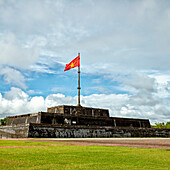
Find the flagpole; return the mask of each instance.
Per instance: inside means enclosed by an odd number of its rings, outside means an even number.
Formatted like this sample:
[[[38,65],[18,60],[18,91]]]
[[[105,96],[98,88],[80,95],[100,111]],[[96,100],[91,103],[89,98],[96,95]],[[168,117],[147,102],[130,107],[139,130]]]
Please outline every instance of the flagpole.
[[[78,91],[78,105],[76,106],[81,106],[80,101],[80,88],[81,90],[80,85],[80,65],[78,68],[78,89],[77,87]],[[80,53],[78,53],[78,56],[80,56]]]

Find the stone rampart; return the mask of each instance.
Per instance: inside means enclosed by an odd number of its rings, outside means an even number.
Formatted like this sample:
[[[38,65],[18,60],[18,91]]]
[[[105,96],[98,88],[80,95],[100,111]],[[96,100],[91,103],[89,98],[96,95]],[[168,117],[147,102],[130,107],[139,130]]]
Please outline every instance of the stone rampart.
[[[18,125],[12,125],[4,126],[0,126],[0,138],[23,138],[28,137],[29,128],[29,124],[20,124]]]
[[[164,129],[144,128],[138,128],[128,127],[130,128],[124,127],[117,127],[107,126],[103,127],[97,126],[82,126],[74,125],[70,126],[66,125],[50,125],[34,124],[30,124],[29,130],[28,137],[41,137],[48,138],[52,137],[61,138],[79,138],[102,137],[170,137],[170,129]]]
[[[104,126],[104,127],[97,126],[93,126],[65,125],[58,125],[42,124],[32,123],[30,124],[24,124],[9,126],[1,126],[0,129],[0,138],[23,138],[27,137],[46,138],[81,138],[102,137],[170,137],[170,129],[164,129],[144,128],[123,127]]]

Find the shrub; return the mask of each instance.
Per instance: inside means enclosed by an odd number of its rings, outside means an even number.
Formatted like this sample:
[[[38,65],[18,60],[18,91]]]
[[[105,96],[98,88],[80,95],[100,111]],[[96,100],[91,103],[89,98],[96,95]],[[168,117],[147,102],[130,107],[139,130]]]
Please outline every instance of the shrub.
[[[6,125],[8,117],[3,118],[5,119],[0,119],[0,125]]]
[[[166,125],[163,121],[162,123],[155,123],[155,125],[150,126],[153,128],[167,129],[170,129],[170,122],[167,122]]]

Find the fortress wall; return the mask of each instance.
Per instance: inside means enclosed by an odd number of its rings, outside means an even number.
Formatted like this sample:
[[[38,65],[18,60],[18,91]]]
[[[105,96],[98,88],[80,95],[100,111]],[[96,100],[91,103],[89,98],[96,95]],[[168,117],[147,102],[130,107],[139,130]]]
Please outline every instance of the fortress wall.
[[[45,138],[82,138],[89,137],[87,138],[96,137],[170,137],[170,129],[164,129],[144,128],[117,127],[105,126],[106,127],[92,126],[66,125],[54,125],[42,124],[33,123],[29,124],[24,124],[9,126],[1,126],[0,129],[0,138],[16,138],[35,137],[40,138],[38,137]]]
[[[31,116],[27,118],[26,123],[37,123],[38,116]],[[39,121],[38,123],[40,123]]]
[[[29,124],[21,124],[19,125],[15,125],[11,126],[13,125],[4,126],[0,126],[0,138],[23,138],[28,137],[29,128]]]
[[[38,113],[30,114],[21,115],[13,116],[12,116],[7,119],[7,125],[15,125],[22,124],[27,123],[25,124],[30,123],[41,123],[41,112]]]
[[[144,128],[148,128],[152,127],[150,125],[150,123],[148,119],[139,119],[127,118],[123,118],[111,117],[113,124],[112,122],[112,126],[115,125],[113,126],[118,126],[118,127],[122,126],[123,128],[123,126],[130,127],[137,127]]]
[[[91,117],[84,115],[83,116],[67,115],[60,114],[60,115],[55,113],[41,112],[41,123],[48,124],[66,124],[64,120],[66,119],[70,121],[70,124],[79,125],[85,125],[90,126],[88,125],[102,126],[106,126],[123,127],[132,127],[151,128],[150,123],[148,119],[135,119],[129,118],[111,117],[107,118],[101,117],[99,118],[94,116],[93,118],[91,115]],[[35,122],[30,122],[31,123],[35,123]],[[72,123],[72,122],[76,122],[77,123]],[[36,122],[37,123],[39,123],[40,122]]]
[[[9,117],[7,121],[7,125],[15,125],[22,124],[27,123],[25,124],[32,123],[36,123],[49,124],[53,125],[54,124],[59,125],[64,124],[88,126],[103,126],[124,127],[129,127],[146,128],[150,128],[150,123],[148,119],[136,119],[128,118],[112,117],[106,118],[108,117],[97,117],[93,116],[90,117],[85,115],[81,116],[71,115],[66,115],[54,113],[44,112],[38,112],[40,113],[21,115]]]
[[[70,106],[68,106],[64,105],[62,106],[58,106],[52,107],[47,109],[47,112],[52,113],[57,113],[67,115],[75,115],[88,116],[92,117],[90,116],[97,117],[109,117],[109,111],[106,109],[93,108],[87,107]]]
[[[25,123],[28,117],[29,116],[25,116],[21,117],[9,118],[10,121],[9,122],[11,122],[11,125],[14,124],[21,124]],[[7,125],[10,125],[8,122],[7,123]],[[13,120],[10,120],[11,119]]]
[[[84,125],[88,126],[92,125],[97,126],[104,126],[123,127],[131,127],[146,128],[150,128],[150,123],[148,119],[140,119],[124,118],[112,117],[106,118],[102,117],[98,118],[94,116],[94,117],[83,116],[67,115],[52,113],[44,112],[40,112],[38,113],[33,114],[21,115],[17,116],[9,117],[7,121],[7,125],[14,125],[26,123],[34,123],[53,124],[69,124]],[[69,122],[71,123],[66,123],[66,121]]]
[[[48,138],[52,137],[61,138],[76,138],[89,137],[87,138],[94,137],[170,137],[170,129],[162,129],[144,128],[136,128],[118,127],[114,127],[108,126],[104,127],[94,126],[70,126],[64,125],[66,126],[60,125],[50,125],[34,124],[30,124],[29,133],[28,132],[28,137],[41,137]]]

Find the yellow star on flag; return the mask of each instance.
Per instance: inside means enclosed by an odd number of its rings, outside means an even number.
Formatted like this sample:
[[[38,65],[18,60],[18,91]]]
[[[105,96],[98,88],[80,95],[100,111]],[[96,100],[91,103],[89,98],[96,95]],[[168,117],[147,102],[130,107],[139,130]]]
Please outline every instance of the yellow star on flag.
[[[71,66],[71,68],[74,67],[74,63],[72,63]]]

